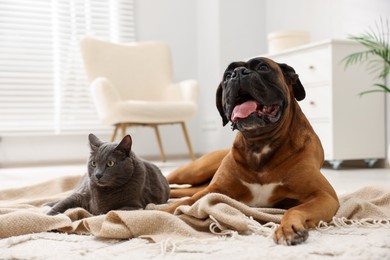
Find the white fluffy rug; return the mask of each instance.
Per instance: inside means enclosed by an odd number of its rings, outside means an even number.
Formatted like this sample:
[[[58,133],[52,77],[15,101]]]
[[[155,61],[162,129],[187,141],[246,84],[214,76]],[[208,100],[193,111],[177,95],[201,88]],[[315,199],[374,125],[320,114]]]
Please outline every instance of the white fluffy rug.
[[[84,236],[69,234],[44,232],[36,234],[29,234],[0,240],[0,259],[133,259],[258,259],[370,259],[390,259],[390,228],[334,227],[327,230],[319,230],[311,231],[309,238],[305,243],[297,246],[283,246],[274,244],[272,238],[258,235],[243,236],[235,234],[229,237],[219,237],[201,240],[195,239],[189,239],[174,243],[168,239],[155,244],[143,239],[117,240],[107,240],[97,239],[92,236]]]

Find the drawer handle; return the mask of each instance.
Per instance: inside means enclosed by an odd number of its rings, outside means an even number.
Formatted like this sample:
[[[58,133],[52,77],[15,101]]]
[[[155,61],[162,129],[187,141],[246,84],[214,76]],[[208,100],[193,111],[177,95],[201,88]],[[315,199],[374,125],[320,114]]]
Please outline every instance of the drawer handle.
[[[314,101],[310,101],[309,104],[313,106],[315,105],[315,102]]]
[[[314,70],[315,68],[315,66],[314,65],[310,65],[309,68],[310,70]]]

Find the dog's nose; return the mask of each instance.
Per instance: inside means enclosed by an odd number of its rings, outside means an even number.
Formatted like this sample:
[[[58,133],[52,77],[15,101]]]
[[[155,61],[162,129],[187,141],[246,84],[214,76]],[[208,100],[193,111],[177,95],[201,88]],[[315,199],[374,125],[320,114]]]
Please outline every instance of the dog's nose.
[[[247,68],[243,67],[239,67],[235,68],[231,76],[231,78],[234,78],[239,76],[248,75],[250,72]]]

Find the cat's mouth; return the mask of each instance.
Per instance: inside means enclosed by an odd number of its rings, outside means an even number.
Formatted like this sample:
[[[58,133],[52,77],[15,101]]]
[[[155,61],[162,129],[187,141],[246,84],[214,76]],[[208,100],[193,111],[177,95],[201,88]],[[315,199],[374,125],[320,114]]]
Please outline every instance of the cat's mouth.
[[[92,179],[92,182],[99,187],[105,187],[110,185],[110,183],[105,180],[101,177],[99,177],[95,175],[94,175]]]
[[[106,187],[110,186],[110,183],[103,180],[97,180],[99,179],[95,180],[95,184],[99,187]]]
[[[95,182],[98,186],[102,186],[103,187],[107,185],[102,181],[98,180],[97,180]]]
[[[128,178],[121,178],[117,176],[116,178],[113,178],[108,175],[107,176],[103,175],[104,176],[99,176],[93,175],[92,179],[91,177],[91,182],[96,186],[100,188],[113,188],[121,186],[127,182],[128,182]]]

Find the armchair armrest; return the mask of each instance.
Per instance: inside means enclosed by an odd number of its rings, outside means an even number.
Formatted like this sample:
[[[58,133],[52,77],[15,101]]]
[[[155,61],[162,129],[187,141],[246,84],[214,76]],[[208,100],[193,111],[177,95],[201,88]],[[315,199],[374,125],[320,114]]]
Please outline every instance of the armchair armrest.
[[[111,111],[117,106],[121,99],[119,94],[111,82],[106,78],[102,77],[98,77],[92,81],[91,86],[90,84],[92,97],[99,117],[104,124],[111,124]]]
[[[189,79],[191,80],[185,80],[171,85],[167,88],[166,95],[166,100],[171,101],[189,101],[196,102],[198,97],[199,90],[199,86],[197,81],[195,80]]]

